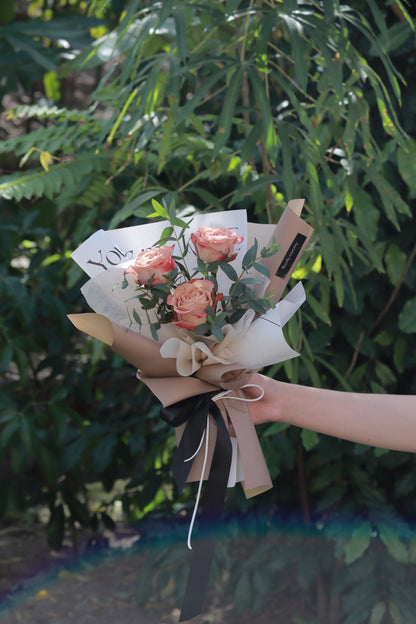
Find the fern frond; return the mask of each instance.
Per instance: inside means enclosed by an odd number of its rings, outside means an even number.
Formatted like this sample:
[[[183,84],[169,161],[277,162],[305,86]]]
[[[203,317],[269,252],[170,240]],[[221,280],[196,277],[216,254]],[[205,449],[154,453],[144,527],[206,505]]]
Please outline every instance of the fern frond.
[[[10,200],[13,199],[18,201],[23,198],[30,199],[34,197],[40,197],[44,195],[51,199],[64,188],[67,193],[74,191],[78,188],[83,178],[91,173],[92,170],[96,169],[100,170],[102,165],[100,158],[93,154],[85,154],[82,159],[76,161],[64,162],[58,164],[52,165],[48,172],[41,168],[28,170],[23,175],[20,173],[0,178],[0,197]]]
[[[86,144],[91,149],[91,141],[100,131],[100,125],[93,121],[89,121],[84,124],[74,124],[67,121],[39,128],[29,133],[0,142],[0,153],[13,153],[17,155],[25,154],[34,147],[38,149],[52,153],[59,151],[64,154],[78,150]]]
[[[85,111],[71,110],[63,107],[59,108],[56,106],[23,105],[17,106],[17,107],[10,109],[5,113],[7,119],[12,120],[24,118],[27,119],[34,118],[45,119],[49,119],[63,118],[68,121],[76,121],[85,119],[86,115]]]
[[[103,200],[110,201],[115,197],[115,191],[113,183],[108,181],[108,178],[104,175],[96,175],[95,177],[82,193],[75,199],[76,204],[88,208],[92,208],[96,205],[101,204],[105,201]]]

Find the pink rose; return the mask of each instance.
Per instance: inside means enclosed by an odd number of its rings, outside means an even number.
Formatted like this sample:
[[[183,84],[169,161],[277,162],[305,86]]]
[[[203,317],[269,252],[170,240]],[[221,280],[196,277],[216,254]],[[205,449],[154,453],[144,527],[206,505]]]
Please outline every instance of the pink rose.
[[[164,276],[177,267],[172,257],[174,246],[164,245],[164,246],[153,248],[139,253],[133,263],[127,268],[126,273],[133,273],[136,277],[137,283],[145,285],[149,283],[153,275],[152,285],[160,283],[165,283],[170,281]]]
[[[243,241],[243,237],[237,235],[235,231],[228,228],[203,227],[198,229],[196,233],[192,233],[190,237],[195,249],[198,258],[204,262],[209,263],[217,261],[228,262],[232,261],[237,255],[233,253],[234,245],[241,243]]]
[[[206,322],[206,309],[209,305],[215,308],[217,301],[221,299],[221,294],[214,300],[214,284],[209,280],[193,279],[188,282],[181,284],[174,290],[174,294],[167,297],[167,303],[173,308],[174,314],[174,324],[179,327],[191,330],[197,326]]]

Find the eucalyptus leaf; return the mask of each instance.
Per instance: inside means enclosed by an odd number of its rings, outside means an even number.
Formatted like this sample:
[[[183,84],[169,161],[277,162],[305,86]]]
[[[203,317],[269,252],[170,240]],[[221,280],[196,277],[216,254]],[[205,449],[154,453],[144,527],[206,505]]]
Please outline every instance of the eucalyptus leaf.
[[[233,266],[228,263],[227,263],[222,262],[219,266],[223,272],[227,275],[228,278],[234,282],[237,282],[238,278],[238,276]]]

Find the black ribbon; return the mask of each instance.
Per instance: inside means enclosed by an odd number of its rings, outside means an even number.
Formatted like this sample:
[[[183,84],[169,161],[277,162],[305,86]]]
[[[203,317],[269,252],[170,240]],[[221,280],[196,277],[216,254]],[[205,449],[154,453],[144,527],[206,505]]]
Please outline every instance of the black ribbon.
[[[218,406],[212,399],[213,393],[207,393],[183,400],[161,410],[161,416],[171,427],[177,427],[182,424],[187,423],[172,463],[172,470],[179,492],[181,492],[185,484],[193,462],[186,460],[194,454],[199,445],[207,423],[207,418],[209,414],[213,416],[217,425],[217,433],[211,466],[204,497],[204,508],[199,519],[199,528],[202,535],[209,533],[213,527],[219,524],[223,509],[231,462],[232,449],[230,437]],[[188,620],[198,615],[202,611],[215,544],[213,539],[195,540],[192,560],[184,596],[179,623]]]

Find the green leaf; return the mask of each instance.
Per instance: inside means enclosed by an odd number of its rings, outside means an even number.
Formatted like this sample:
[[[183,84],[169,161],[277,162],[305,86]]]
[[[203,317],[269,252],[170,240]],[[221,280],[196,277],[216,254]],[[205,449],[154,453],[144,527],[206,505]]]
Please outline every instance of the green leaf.
[[[402,619],[400,612],[400,610],[397,605],[393,600],[389,600],[389,612],[393,622],[393,624],[405,624]]]
[[[47,72],[44,76],[43,81],[44,79],[45,93],[47,98],[56,102],[60,101],[61,95],[60,82],[56,70],[51,72]]]
[[[275,183],[280,182],[281,176],[276,174],[272,174],[274,175],[261,176],[257,179],[244,185],[235,192],[232,199],[230,203],[230,207],[241,200],[248,195],[254,195],[255,192],[265,188],[265,187]]]
[[[215,322],[216,318],[216,315],[214,310],[211,306],[207,306],[206,310],[207,316],[207,318],[209,322]]]
[[[16,432],[19,430],[19,426],[20,424],[19,419],[16,414],[16,417],[5,425],[4,427],[2,426],[0,437],[0,445],[2,448],[6,448]]]
[[[12,358],[13,354],[13,347],[11,343],[9,342],[4,342],[4,343],[0,348],[0,373],[4,372],[9,364]]]
[[[334,239],[331,235],[327,227],[321,225],[317,231],[317,235],[319,239],[321,246],[323,258],[327,267],[329,274],[331,277],[337,264],[337,255],[335,250]]]
[[[142,321],[135,308],[133,308],[132,313],[134,319],[137,324],[141,326],[142,325]]]
[[[278,126],[278,136],[280,140],[283,163],[283,173],[282,177],[285,190],[286,197],[290,198],[294,195],[295,175],[292,158],[291,147],[292,143],[285,125],[281,122]]]
[[[367,171],[374,185],[378,192],[387,215],[398,230],[399,226],[397,219],[396,210],[400,213],[410,217],[411,213],[410,208],[397,191],[375,168],[369,167]]]
[[[267,267],[263,264],[259,262],[254,262],[252,266],[253,270],[254,269],[266,277],[270,279],[270,273]]]
[[[211,193],[205,189],[196,187],[190,187],[187,189],[187,193],[193,193],[202,199],[207,205],[217,207],[218,211],[222,211],[223,207],[221,203],[216,196]]]
[[[360,109],[356,94],[352,91],[349,95],[347,118],[343,136],[343,144],[346,150],[347,154],[350,158],[353,156],[357,132],[358,120]]]
[[[400,0],[396,0],[396,5],[400,8],[402,15],[406,21],[411,30],[411,31],[415,32],[416,28],[411,16],[408,11],[405,4]]]
[[[155,212],[147,216],[149,218],[161,217],[167,220],[169,220],[169,215],[167,211],[156,199],[152,199],[151,202]]]
[[[172,111],[169,111],[167,118],[164,122],[161,130],[162,134],[162,138],[159,144],[159,152],[158,156],[159,160],[159,165],[157,171],[157,175],[159,176],[165,164],[167,154],[171,152],[171,141],[173,126],[173,115]]]
[[[401,542],[399,537],[397,533],[394,528],[390,525],[383,523],[379,523],[377,526],[381,541],[384,543],[392,557],[398,561],[402,563],[408,563],[409,559],[409,555],[408,550],[405,544]]]
[[[234,324],[236,323],[243,317],[247,310],[243,309],[239,309],[239,310],[234,311],[229,318],[229,320],[228,322],[233,325]]]
[[[212,75],[205,78],[202,84],[181,109],[176,123],[179,124],[185,120],[195,109],[198,105],[212,89],[217,82],[224,76],[228,68],[221,68]]]
[[[394,344],[393,351],[393,358],[394,364],[398,373],[401,374],[405,371],[404,359],[407,347],[407,341],[401,333],[397,338]]]
[[[35,428],[33,423],[33,419],[25,415],[22,415],[20,421],[20,433],[21,439],[28,453],[33,453],[35,449],[37,441],[37,437]]]
[[[353,390],[351,386],[343,377],[334,366],[319,356],[315,355],[316,361],[320,363],[324,367],[328,369],[335,377],[337,379],[344,390],[350,392]]]
[[[380,31],[383,38],[387,38],[387,28],[385,20],[383,14],[377,6],[374,0],[367,0],[370,8],[373,15],[378,28]]]
[[[378,234],[378,223],[380,215],[379,210],[375,207],[371,196],[362,189],[358,189],[354,198],[354,207],[352,213],[359,230],[364,233],[368,238],[372,242],[376,241]]]
[[[305,60],[306,55],[305,42],[301,23],[291,16],[282,13],[282,17],[287,28],[288,32],[288,36],[292,49],[294,60],[296,81],[298,81],[301,89],[305,91],[307,84],[307,64]]]
[[[335,56],[335,52],[330,49],[325,43],[321,41],[321,51],[325,60],[325,67],[331,77],[332,85],[339,100],[341,101],[343,98],[343,91],[344,93],[342,76],[343,64],[341,58]]]
[[[388,388],[395,385],[397,381],[397,379],[392,370],[385,364],[379,360],[375,364],[375,372],[383,387],[387,389]]]
[[[250,300],[248,303],[249,307],[259,314],[261,315],[265,313],[265,307],[260,301],[256,300]]]
[[[107,467],[110,463],[117,444],[117,436],[111,433],[106,435],[98,440],[95,447],[93,451],[94,468],[98,473],[102,473]]]
[[[416,297],[407,301],[399,315],[399,329],[403,332],[407,334],[416,333]]]
[[[184,16],[182,11],[175,7],[173,14],[175,22],[176,34],[176,39],[178,54],[182,61],[185,61],[187,56],[186,26]]]
[[[64,451],[60,457],[59,466],[60,470],[64,473],[68,472],[74,468],[80,461],[86,449],[86,442],[85,437],[78,437],[70,443],[66,445]]]
[[[220,342],[221,342],[224,340],[224,336],[222,330],[220,326],[215,324],[210,326],[211,332],[216,339]]]
[[[6,38],[17,51],[22,51],[27,52],[32,59],[36,61],[39,66],[48,71],[54,71],[58,64],[56,58],[45,48],[37,41],[20,33],[17,29],[5,31]]]
[[[388,134],[394,135],[396,130],[395,125],[388,112],[386,103],[382,98],[377,98],[377,103],[382,121],[383,127]]]
[[[313,448],[319,444],[320,440],[319,435],[314,431],[306,429],[302,429],[301,436],[302,444],[306,451],[310,451]]]
[[[14,174],[0,178],[0,196],[6,199],[15,199],[20,200],[24,197],[28,199],[44,195],[49,198],[52,199],[55,194],[62,191],[62,186],[68,183],[67,169],[71,171],[71,179],[78,184],[82,178],[90,172],[94,165],[94,159],[86,158],[75,162],[65,162],[53,165],[48,172],[43,169],[34,169],[26,170],[24,173]]]
[[[313,362],[310,358],[303,354],[302,359],[302,363],[306,368],[308,372],[310,378],[314,387],[321,388],[322,384],[320,376],[318,371]],[[306,350],[309,352],[309,346],[308,342],[304,336]],[[312,356],[312,352],[310,355]]]
[[[160,28],[164,23],[171,13],[174,6],[174,0],[163,0],[163,1],[158,17],[159,18],[158,27]]]
[[[112,142],[116,134],[117,130],[124,119],[127,112],[130,106],[134,100],[138,95],[137,89],[134,89],[129,95],[123,105],[121,109],[118,113],[117,118],[112,120],[113,121],[111,129],[107,138],[107,145],[111,145]]]
[[[389,29],[387,35],[387,44],[386,46],[390,54],[406,43],[412,35],[412,30],[414,31],[414,27],[412,22],[412,29],[410,29],[408,24],[401,22],[392,25]]]
[[[253,126],[242,146],[241,151],[241,159],[243,162],[247,162],[255,156],[257,143],[262,135],[263,129],[263,123],[261,119]]]
[[[405,144],[403,144],[398,148],[397,155],[398,166],[400,174],[407,184],[412,190],[416,189],[416,142],[413,138],[408,138]]]
[[[373,608],[371,612],[370,620],[369,620],[368,624],[381,624],[384,614],[386,611],[386,606],[385,602],[379,601],[381,602],[376,603]]]
[[[234,70],[227,89],[218,124],[218,129],[216,134],[213,154],[213,159],[217,156],[228,140],[231,130],[235,108],[239,94],[240,94],[244,70],[243,66],[239,65]]]
[[[152,337],[157,343],[158,339],[158,335],[157,332],[160,327],[160,324],[158,323],[151,323],[150,326]]]
[[[329,325],[331,325],[331,322],[327,312],[321,303],[309,292],[307,296],[307,302],[310,306],[315,314],[319,318],[324,322]]]
[[[228,263],[221,263],[219,266],[223,272],[227,275],[228,278],[234,282],[238,281],[238,276],[233,266]]]
[[[244,285],[261,284],[263,283],[263,281],[257,278],[251,277],[247,278],[244,278],[240,280],[240,283]]]
[[[193,330],[194,333],[198,335],[203,335],[207,332],[211,330],[211,325],[210,327],[209,323],[203,323],[203,324],[196,326]]]
[[[49,172],[49,163],[52,158],[52,156],[49,152],[45,151],[41,151],[40,154],[40,161],[41,165],[46,172]]]
[[[360,558],[367,549],[370,543],[372,528],[371,523],[366,521],[354,528],[351,539],[344,545],[345,559],[345,563],[348,565]]]
[[[266,428],[264,432],[262,433],[261,437],[267,437],[274,436],[280,433],[285,430],[289,427],[289,423],[278,422],[274,422]]]
[[[242,263],[243,268],[250,268],[254,263],[257,257],[258,249],[258,243],[256,239],[253,245],[247,250],[243,258]]]
[[[339,265],[335,267],[334,274],[334,278],[335,290],[337,299],[338,307],[342,307],[344,300],[344,287],[343,283],[342,272]]]
[[[273,123],[273,119],[271,111],[270,100],[266,92],[264,83],[257,72],[257,70],[249,66],[247,69],[249,78],[258,104],[261,117],[263,131],[263,135],[266,147],[267,153],[271,162],[275,165],[277,154],[277,141],[276,134]]]

